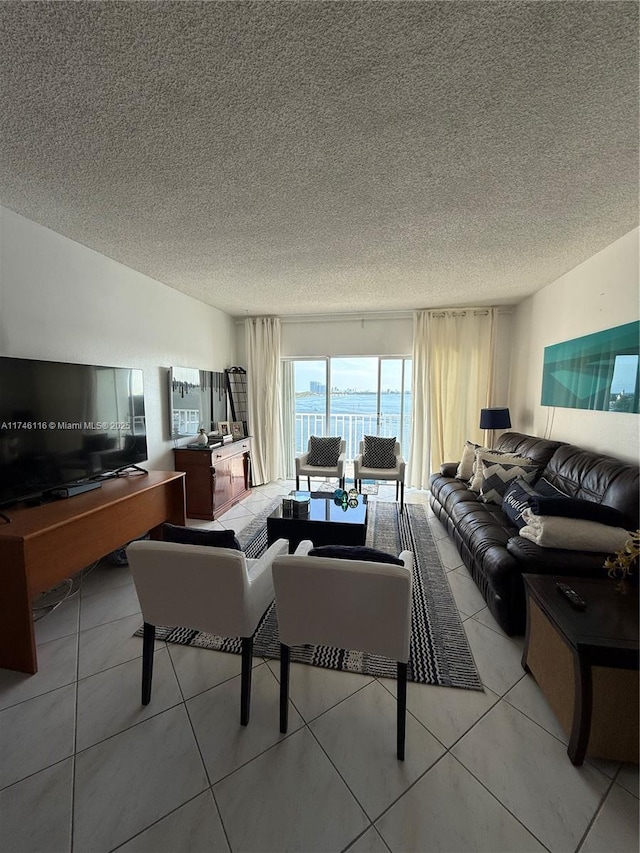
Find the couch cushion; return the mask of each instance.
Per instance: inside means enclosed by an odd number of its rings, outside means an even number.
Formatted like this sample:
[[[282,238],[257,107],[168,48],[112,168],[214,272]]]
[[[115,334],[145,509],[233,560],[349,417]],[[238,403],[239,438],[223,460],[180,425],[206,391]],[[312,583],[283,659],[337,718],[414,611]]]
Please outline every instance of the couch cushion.
[[[563,498],[568,498],[569,496],[557,488],[544,477],[541,477],[536,483],[536,491],[538,491],[540,495],[548,497]]]
[[[383,563],[404,566],[403,561],[393,555],[365,546],[348,546],[328,545],[314,548],[308,552],[308,556],[314,556],[331,558]]]
[[[606,504],[622,512],[627,520],[626,527],[633,530],[638,528],[640,485],[640,473],[637,465],[631,465],[611,457],[587,451],[569,444],[560,447],[554,454],[544,470],[542,476],[568,496]]]
[[[562,446],[564,442],[552,441],[520,433],[508,431],[502,434],[497,441],[496,449],[504,452],[515,453],[530,459],[542,468],[546,466],[558,448]]]
[[[162,527],[162,537],[164,541],[182,544],[199,545],[242,550],[233,530],[204,530],[165,523]]]
[[[307,460],[307,465],[324,468],[337,466],[340,453],[341,441],[341,436],[335,437],[324,437],[310,436],[309,441],[309,454]]]

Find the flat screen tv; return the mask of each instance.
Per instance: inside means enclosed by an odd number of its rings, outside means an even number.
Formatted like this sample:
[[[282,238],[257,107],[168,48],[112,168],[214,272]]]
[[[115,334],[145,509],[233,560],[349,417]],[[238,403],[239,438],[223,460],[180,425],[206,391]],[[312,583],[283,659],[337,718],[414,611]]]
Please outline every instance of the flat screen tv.
[[[227,419],[227,393],[226,378],[224,372],[214,372],[185,367],[171,367],[169,372],[171,433],[172,438],[192,437],[197,435],[200,429],[204,429],[207,433],[217,430],[217,423]]]
[[[111,472],[144,462],[147,458],[146,429],[142,370],[116,367],[0,357],[0,506],[44,495],[59,487],[94,481]]]

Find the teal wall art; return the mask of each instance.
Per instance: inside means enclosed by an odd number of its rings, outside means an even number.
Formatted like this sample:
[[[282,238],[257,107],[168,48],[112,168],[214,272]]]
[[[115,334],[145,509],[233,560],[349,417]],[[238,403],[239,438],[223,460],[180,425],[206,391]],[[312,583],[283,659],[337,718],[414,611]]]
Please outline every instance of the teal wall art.
[[[550,346],[544,348],[544,358],[541,405],[616,412],[640,413],[639,399],[640,321],[636,321]]]

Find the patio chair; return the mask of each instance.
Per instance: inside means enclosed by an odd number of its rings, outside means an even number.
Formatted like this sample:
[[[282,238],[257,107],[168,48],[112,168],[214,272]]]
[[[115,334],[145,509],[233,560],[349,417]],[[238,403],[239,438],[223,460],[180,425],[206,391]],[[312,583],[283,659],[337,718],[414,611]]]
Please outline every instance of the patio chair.
[[[308,491],[311,491],[311,477],[337,478],[339,487],[344,489],[345,481],[344,471],[346,450],[346,441],[338,437],[324,437],[310,436],[307,452],[295,458],[296,478],[296,490],[300,490],[300,476],[307,476]]]
[[[376,436],[365,436],[364,440],[359,443],[359,455],[354,458],[354,480],[356,489],[361,489],[362,480],[368,479],[382,481],[396,481],[396,501],[400,501],[400,512],[403,511],[404,501],[405,460],[401,457],[401,447],[397,441]]]

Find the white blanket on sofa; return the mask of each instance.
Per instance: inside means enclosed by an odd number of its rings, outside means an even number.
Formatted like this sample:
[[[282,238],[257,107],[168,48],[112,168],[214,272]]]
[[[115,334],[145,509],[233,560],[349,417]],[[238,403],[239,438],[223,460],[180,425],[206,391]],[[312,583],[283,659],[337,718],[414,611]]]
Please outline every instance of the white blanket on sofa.
[[[519,530],[519,535],[542,547],[608,553],[612,553],[623,547],[629,536],[629,532],[621,528],[610,526],[587,520],[553,516],[536,515],[531,509],[525,509],[521,515],[526,524]]]

